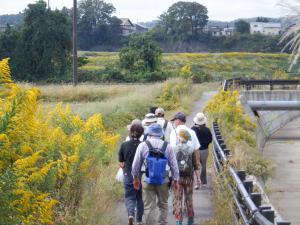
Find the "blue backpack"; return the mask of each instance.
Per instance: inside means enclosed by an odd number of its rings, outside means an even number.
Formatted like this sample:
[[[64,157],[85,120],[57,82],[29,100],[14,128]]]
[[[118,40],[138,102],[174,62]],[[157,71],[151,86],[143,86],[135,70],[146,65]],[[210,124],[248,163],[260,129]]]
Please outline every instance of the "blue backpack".
[[[161,149],[154,149],[150,142],[147,140],[145,143],[147,144],[149,151],[148,157],[146,159],[146,180],[145,178],[146,183],[156,185],[162,185],[166,176],[166,166],[168,162],[168,160],[166,156],[165,157],[165,153],[168,143],[166,142],[165,141]]]

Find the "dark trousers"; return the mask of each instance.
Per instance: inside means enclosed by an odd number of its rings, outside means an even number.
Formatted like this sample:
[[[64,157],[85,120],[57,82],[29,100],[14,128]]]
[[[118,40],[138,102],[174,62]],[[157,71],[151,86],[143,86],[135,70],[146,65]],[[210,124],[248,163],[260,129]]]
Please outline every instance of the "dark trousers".
[[[128,215],[128,216],[132,216],[135,218],[136,216],[136,221],[141,223],[144,212],[144,205],[142,197],[142,191],[141,187],[138,191],[134,189],[133,184],[133,178],[131,174],[124,173],[124,179],[125,199],[125,205],[127,209]]]

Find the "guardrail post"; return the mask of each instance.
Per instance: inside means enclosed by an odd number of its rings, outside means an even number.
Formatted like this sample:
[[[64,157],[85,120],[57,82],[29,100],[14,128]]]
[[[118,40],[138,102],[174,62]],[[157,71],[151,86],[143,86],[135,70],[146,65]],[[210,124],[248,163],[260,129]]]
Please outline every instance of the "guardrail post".
[[[247,181],[247,180],[243,182],[246,190],[247,190],[248,193],[252,193],[253,191],[253,181]]]
[[[242,182],[244,182],[246,177],[246,171],[244,170],[239,170],[241,171],[237,171],[237,174]]]
[[[280,221],[282,222],[277,222],[277,225],[291,225],[291,223],[289,222]]]
[[[251,198],[254,203],[255,204],[257,208],[259,208],[261,204],[261,193],[251,193]]]
[[[224,154],[227,156],[231,155],[230,154],[230,150],[228,149],[223,149]]]
[[[218,143],[221,145],[222,144],[224,144],[224,140],[222,139],[220,139],[216,138],[218,139]]]
[[[274,210],[262,210],[261,213],[262,211],[262,215],[264,215],[270,222],[274,223],[275,215],[275,214]]]
[[[262,205],[259,207],[260,211],[265,210],[271,210],[271,206],[267,205]]]
[[[220,147],[223,149],[226,149],[227,148],[226,144],[222,143],[221,145],[220,143]]]

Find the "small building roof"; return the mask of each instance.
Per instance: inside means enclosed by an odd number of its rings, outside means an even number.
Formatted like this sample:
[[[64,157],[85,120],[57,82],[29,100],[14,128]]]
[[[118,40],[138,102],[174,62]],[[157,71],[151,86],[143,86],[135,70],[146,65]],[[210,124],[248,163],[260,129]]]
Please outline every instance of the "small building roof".
[[[129,18],[118,18],[121,20],[121,24],[122,26],[127,25],[134,26],[134,25],[130,20]]]
[[[139,24],[135,24],[135,25],[137,28],[146,29],[148,30],[149,28]]]

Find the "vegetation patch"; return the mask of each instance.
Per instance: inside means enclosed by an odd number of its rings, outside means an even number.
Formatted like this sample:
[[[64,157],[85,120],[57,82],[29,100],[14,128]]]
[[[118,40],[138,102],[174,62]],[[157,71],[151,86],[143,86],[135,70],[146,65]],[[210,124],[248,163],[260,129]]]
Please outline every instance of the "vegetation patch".
[[[227,146],[231,151],[231,155],[228,161],[238,170],[246,170],[247,174],[255,175],[256,177],[261,178],[265,181],[270,175],[271,170],[270,163],[260,154],[256,148],[256,142],[254,133],[256,125],[248,115],[243,112],[242,106],[239,100],[239,94],[237,91],[229,92],[221,91],[209,102],[205,110],[208,113],[211,120],[218,122],[223,137]],[[216,207],[216,215],[222,215],[231,213],[229,208]],[[226,186],[224,187],[217,181],[215,187],[217,193],[221,191],[226,193]],[[224,196],[217,194],[215,196],[217,203],[222,202]],[[222,218],[217,217],[215,219],[218,223],[215,224],[222,224]],[[218,181],[219,178],[215,179]]]
[[[119,82],[130,81],[152,81],[165,80],[169,78],[180,77],[182,74],[182,69],[189,67],[190,72],[190,76],[195,83],[198,83],[210,81],[222,81],[229,78],[238,77],[264,79],[276,78],[273,73],[278,70],[283,71],[288,74],[288,78],[293,78],[298,76],[295,69],[288,73],[289,63],[289,55],[282,53],[273,54],[271,53],[254,53],[240,52],[218,53],[170,53],[162,54],[162,60],[159,72],[146,72],[135,73],[136,75],[130,79],[124,75],[118,64],[118,60],[117,53],[93,53],[91,57],[89,52],[81,52],[82,57],[87,57],[87,64],[83,67],[79,67],[80,77],[79,77],[81,81],[113,81]],[[92,66],[96,66],[95,70],[91,70]],[[95,59],[93,54],[97,55]],[[86,65],[89,69],[85,69]]]
[[[0,188],[1,192],[0,199],[0,224],[47,224],[63,222],[68,216],[75,215],[85,191],[84,186],[94,187],[95,181],[101,172],[101,166],[108,163],[119,137],[107,131],[103,124],[102,115],[96,114],[84,120],[72,113],[69,108],[63,108],[58,104],[55,109],[46,114],[42,113],[40,105],[37,100],[40,93],[38,89],[33,88],[25,90],[11,80],[8,59],[0,61],[0,138]]]

